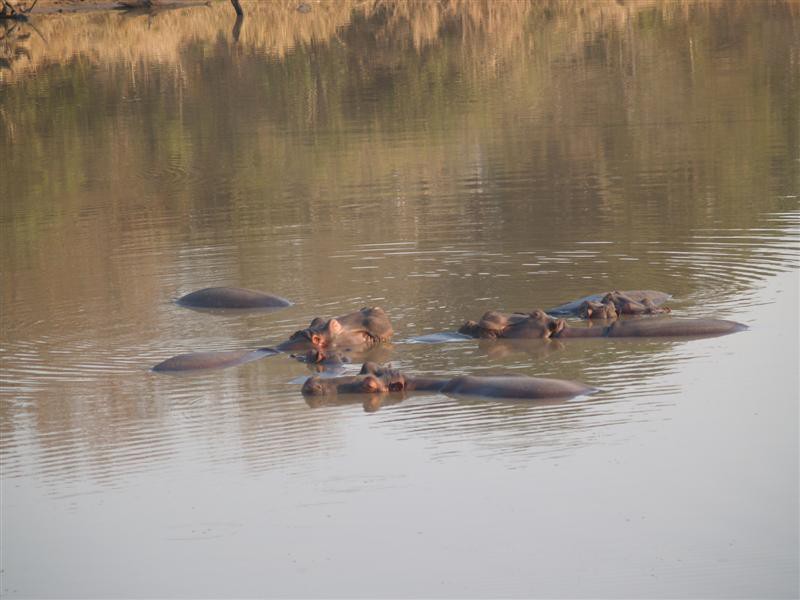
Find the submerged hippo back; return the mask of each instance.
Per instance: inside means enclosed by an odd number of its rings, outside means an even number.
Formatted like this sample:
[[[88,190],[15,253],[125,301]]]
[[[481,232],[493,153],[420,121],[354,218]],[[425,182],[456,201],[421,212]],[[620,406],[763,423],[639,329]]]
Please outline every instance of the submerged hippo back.
[[[175,372],[226,368],[251,362],[278,352],[272,348],[261,348],[254,350],[239,350],[231,351],[190,353],[178,355],[163,361],[151,369],[157,372]]]
[[[213,287],[202,289],[188,294],[178,299],[177,303],[183,306],[195,308],[224,309],[273,308],[286,307],[292,305],[289,301],[281,297],[251,289],[228,287]]]
[[[716,319],[683,319],[659,318],[657,319],[635,319],[618,321],[608,328],[605,335],[609,337],[703,337],[729,334],[747,329],[745,325],[732,321]]]
[[[491,376],[487,377],[467,376],[461,376],[453,379],[442,389],[442,393],[459,396],[476,396],[492,398],[525,399],[544,399],[567,398],[591,392],[595,389],[581,383],[565,380],[516,376]]]

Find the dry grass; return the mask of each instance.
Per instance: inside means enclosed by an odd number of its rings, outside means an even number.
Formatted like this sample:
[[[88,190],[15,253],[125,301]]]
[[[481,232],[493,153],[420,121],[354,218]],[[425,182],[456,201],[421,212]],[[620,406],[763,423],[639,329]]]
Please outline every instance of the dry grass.
[[[734,2],[742,7],[749,0],[640,0],[621,4],[614,0],[591,1],[573,0],[521,0],[510,2],[482,0],[348,0],[311,2],[312,9],[307,14],[297,10],[298,0],[272,0],[268,2],[250,2],[243,0],[246,14],[237,44],[242,52],[262,54],[279,59],[298,46],[327,43],[336,39],[354,17],[379,18],[376,39],[413,47],[420,51],[434,42],[444,29],[457,29],[467,46],[480,37],[486,60],[490,63],[517,49],[524,39],[525,28],[537,20],[555,22],[579,47],[586,39],[610,28],[618,28],[644,12],[656,10],[661,20],[686,19],[692,11],[711,11]],[[34,72],[45,65],[79,59],[94,65],[119,62],[131,65],[146,63],[180,65],[182,49],[189,44],[201,44],[210,48],[219,43],[233,44],[234,13],[229,2],[220,0],[208,5],[150,13],[126,14],[117,11],[83,12],[68,14],[40,14],[30,24],[0,23],[0,82],[7,82]],[[800,2],[774,0],[794,17],[800,13]],[[98,1],[93,5],[108,6],[108,1]],[[57,1],[49,0],[51,9]]]

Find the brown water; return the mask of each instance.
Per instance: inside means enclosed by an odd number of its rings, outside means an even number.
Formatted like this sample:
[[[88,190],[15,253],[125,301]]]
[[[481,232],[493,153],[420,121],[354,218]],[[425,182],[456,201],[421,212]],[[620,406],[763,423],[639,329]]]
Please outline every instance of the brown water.
[[[532,597],[798,597],[798,303],[800,242],[800,15],[796,2],[422,3],[388,0],[377,3],[314,4],[306,15],[289,3],[246,4],[247,17],[235,28],[228,3],[155,14],[41,15],[0,40],[0,174],[2,555],[2,597]],[[147,371],[155,363],[179,352],[247,348],[276,343],[315,316],[334,316],[374,303],[386,308],[396,328],[395,342],[374,355],[415,374],[518,374],[575,379],[601,388],[597,395],[544,405],[460,400],[434,395],[387,399],[378,412],[366,412],[358,401],[311,408],[298,392],[308,368],[280,355],[228,370],[174,377]],[[675,315],[731,317],[750,326],[747,332],[708,340],[570,340],[552,344],[410,343],[415,336],[454,329],[489,308],[532,310],[612,288],[669,290]],[[248,315],[203,314],[175,306],[171,299],[211,284],[270,290],[296,302],[284,311]]]

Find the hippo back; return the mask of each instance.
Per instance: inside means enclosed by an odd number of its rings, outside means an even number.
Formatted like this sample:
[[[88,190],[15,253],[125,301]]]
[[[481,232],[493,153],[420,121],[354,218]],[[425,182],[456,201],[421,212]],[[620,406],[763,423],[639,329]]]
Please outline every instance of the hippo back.
[[[461,376],[453,379],[442,389],[443,393],[456,396],[475,396],[491,398],[524,399],[546,399],[567,398],[591,392],[595,389],[581,383],[565,380],[519,376],[489,376],[485,377],[467,376]]]

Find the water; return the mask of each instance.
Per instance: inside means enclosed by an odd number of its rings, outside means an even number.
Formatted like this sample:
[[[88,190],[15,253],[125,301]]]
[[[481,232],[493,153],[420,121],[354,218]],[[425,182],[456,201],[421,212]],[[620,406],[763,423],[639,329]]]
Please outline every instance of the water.
[[[2,41],[13,68],[0,70],[0,226],[2,406],[2,597],[442,597],[798,597],[798,337],[800,24],[796,4],[758,2],[523,3],[414,3],[397,0],[369,8],[358,3],[314,4],[307,14],[276,3],[248,4],[237,38],[228,3],[155,14],[43,14]],[[601,391],[573,401],[527,405],[421,395],[364,406],[357,400],[309,407],[298,391],[308,368],[281,355],[227,370],[176,377],[148,372],[150,366],[178,352],[254,348],[280,341],[314,317],[342,314],[365,305],[382,305],[393,319],[396,340],[372,356],[417,374],[522,374],[580,380]],[[748,324],[748,332],[707,340],[568,340],[551,344],[410,343],[414,337],[450,331],[489,308],[515,310],[549,306],[610,288],[669,290],[675,315],[730,318]],[[240,316],[198,313],[172,304],[178,296],[212,284],[251,287],[288,297],[296,304],[286,310]]]

